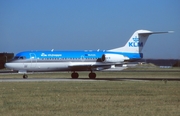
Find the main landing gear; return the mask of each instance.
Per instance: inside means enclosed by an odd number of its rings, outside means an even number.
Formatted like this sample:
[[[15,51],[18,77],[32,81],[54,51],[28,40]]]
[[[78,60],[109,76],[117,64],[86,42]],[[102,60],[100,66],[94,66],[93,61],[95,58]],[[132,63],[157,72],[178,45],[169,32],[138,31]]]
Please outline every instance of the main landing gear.
[[[89,74],[89,78],[91,79],[95,79],[96,77],[96,73],[92,72],[90,73]]]
[[[79,76],[79,74],[78,73],[74,71],[71,75],[71,76],[73,79],[77,79]],[[95,79],[96,77],[96,73],[95,73],[91,71],[89,74],[89,78],[91,79]]]
[[[77,79],[79,76],[79,74],[75,72],[74,71],[71,75],[71,76],[73,79]]]

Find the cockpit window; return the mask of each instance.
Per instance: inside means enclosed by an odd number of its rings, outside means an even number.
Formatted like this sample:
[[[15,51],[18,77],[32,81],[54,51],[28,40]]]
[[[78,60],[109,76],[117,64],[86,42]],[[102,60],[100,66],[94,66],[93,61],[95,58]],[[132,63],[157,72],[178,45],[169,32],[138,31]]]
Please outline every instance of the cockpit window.
[[[14,59],[26,59],[26,57],[22,56],[15,56]]]
[[[22,56],[20,57],[18,58],[20,59],[24,59],[26,58]]]
[[[14,59],[19,59],[19,57],[17,56],[15,56]]]

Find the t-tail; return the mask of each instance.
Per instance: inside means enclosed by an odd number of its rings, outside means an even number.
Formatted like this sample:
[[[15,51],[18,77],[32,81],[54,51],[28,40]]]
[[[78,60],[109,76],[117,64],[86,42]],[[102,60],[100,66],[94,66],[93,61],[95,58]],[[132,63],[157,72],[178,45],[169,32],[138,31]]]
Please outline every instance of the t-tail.
[[[146,42],[149,36],[149,35],[154,34],[169,33],[173,32],[174,31],[160,32],[154,32],[147,30],[138,30],[135,32],[134,33],[129,40],[125,45],[124,47],[121,47],[109,50],[107,51],[115,52],[119,52],[134,53],[141,53],[142,50],[145,45]]]

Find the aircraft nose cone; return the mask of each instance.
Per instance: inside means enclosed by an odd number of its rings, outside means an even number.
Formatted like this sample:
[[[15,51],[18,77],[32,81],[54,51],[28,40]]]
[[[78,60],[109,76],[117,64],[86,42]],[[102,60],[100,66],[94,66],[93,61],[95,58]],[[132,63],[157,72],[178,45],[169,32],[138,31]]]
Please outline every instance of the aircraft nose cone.
[[[4,66],[9,69],[13,68],[12,67],[12,64],[10,63],[5,63],[5,65]]]
[[[8,63],[5,63],[4,67],[7,68],[8,68]]]

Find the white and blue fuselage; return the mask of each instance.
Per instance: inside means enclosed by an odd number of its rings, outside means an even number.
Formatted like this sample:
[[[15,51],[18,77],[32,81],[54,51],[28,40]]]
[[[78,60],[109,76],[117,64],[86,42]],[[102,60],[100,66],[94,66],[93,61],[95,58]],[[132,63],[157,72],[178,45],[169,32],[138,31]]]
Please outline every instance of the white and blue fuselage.
[[[142,58],[142,54],[136,53],[127,53],[100,51],[25,51],[27,52],[22,52],[18,53],[10,63],[6,63],[6,67],[13,67],[10,69],[16,70],[20,72],[33,71],[92,71],[104,69],[109,68],[113,65],[122,64],[125,60],[134,59],[138,59]],[[106,57],[105,55],[110,55]]]

